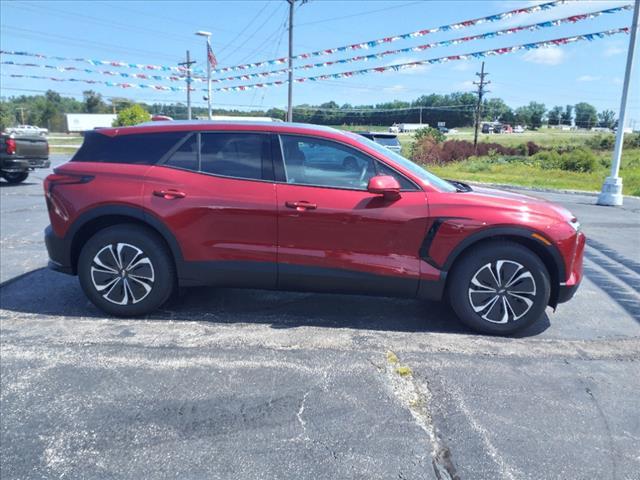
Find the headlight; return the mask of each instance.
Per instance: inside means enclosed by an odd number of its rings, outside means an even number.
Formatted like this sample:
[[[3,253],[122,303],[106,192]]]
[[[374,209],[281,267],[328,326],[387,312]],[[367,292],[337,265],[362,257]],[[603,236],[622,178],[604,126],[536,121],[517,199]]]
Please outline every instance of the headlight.
[[[579,232],[581,229],[581,225],[579,221],[574,217],[568,222],[571,227],[577,232]]]

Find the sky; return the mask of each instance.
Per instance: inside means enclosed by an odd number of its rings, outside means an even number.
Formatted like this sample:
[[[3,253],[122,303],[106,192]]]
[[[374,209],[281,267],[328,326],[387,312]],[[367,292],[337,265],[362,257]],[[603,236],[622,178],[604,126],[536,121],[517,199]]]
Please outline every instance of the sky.
[[[199,68],[207,66],[204,38],[194,35],[198,29],[212,32],[212,45],[221,67],[287,56],[287,0],[189,1],[48,1],[0,1],[0,45],[3,50],[26,51],[49,55],[163,65],[177,65],[189,49]],[[513,108],[535,100],[550,107],[587,101],[599,109],[619,110],[629,36],[622,34],[599,40],[487,58],[485,68],[489,75],[488,98],[501,97]],[[294,54],[347,45],[472,19],[532,5],[540,1],[512,0],[493,1],[435,0],[411,1],[312,0],[296,5],[294,23]],[[340,104],[373,104],[396,99],[410,101],[424,94],[474,90],[475,72],[480,70],[480,60],[436,64],[398,72],[376,73],[350,78],[294,85],[294,104],[318,104],[332,100]],[[388,57],[375,61],[352,63],[321,69],[296,71],[296,75],[307,76],[422,60],[440,56],[460,54],[630,26],[633,12],[626,11],[572,24]],[[36,94],[50,88],[68,96],[81,97],[81,92],[89,87],[108,97],[125,97],[147,102],[186,102],[186,92],[161,92],[46,80],[8,78],[7,73],[136,82],[141,80],[45,69],[1,65],[0,95]],[[374,49],[311,58],[315,62],[408,47],[545,21],[627,4],[632,0],[576,1],[548,10],[449,32],[441,32],[382,45]],[[284,86],[238,92],[215,92],[213,98],[214,106],[241,108],[286,107],[288,89]],[[628,110],[628,122],[640,127],[640,59],[634,64]],[[87,64],[2,55],[1,60],[133,72],[137,70],[96,67]],[[193,95],[194,104],[205,106],[202,91]],[[225,82],[225,86],[255,83],[259,80]],[[183,87],[184,82],[148,82]],[[259,68],[255,72],[283,68],[276,66]],[[287,79],[284,75],[259,81]]]

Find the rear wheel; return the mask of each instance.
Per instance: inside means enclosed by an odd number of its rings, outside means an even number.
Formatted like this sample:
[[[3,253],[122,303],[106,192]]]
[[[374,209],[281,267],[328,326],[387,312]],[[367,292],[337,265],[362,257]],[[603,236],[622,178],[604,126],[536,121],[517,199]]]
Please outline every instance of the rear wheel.
[[[20,183],[27,179],[29,174],[28,170],[23,172],[5,172],[2,174],[6,181],[11,184],[15,184]]]
[[[459,260],[452,271],[448,288],[449,299],[452,307],[462,322],[474,329],[483,333],[506,335],[514,333],[532,324],[543,315],[550,296],[550,280],[546,268],[537,255],[521,245],[511,242],[491,242],[472,249]]]
[[[124,224],[106,228],[96,233],[83,247],[78,262],[78,273],[81,285],[86,295],[97,307],[110,314],[118,316],[130,316],[141,315],[152,312],[165,303],[172,293],[176,285],[174,264],[166,247],[157,234],[146,228],[130,224]]]

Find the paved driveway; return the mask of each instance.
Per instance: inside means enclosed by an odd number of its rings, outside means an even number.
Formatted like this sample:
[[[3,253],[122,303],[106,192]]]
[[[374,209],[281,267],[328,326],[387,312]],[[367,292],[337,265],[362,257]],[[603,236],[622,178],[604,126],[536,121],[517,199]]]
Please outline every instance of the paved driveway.
[[[39,183],[45,172],[36,173],[32,184],[0,187],[0,269],[3,281],[30,270],[35,271],[0,287],[1,392],[0,457],[3,478],[343,478],[609,478],[632,479],[640,469],[640,339],[639,200],[627,200],[624,208],[595,207],[589,195],[538,194],[564,204],[579,216],[590,239],[586,261],[586,278],[574,300],[548,313],[542,321],[516,338],[503,339],[476,335],[460,326],[447,306],[422,301],[228,289],[192,289],[161,311],[142,319],[107,319],[85,299],[75,278],[40,269],[47,262],[41,235],[47,220]]]

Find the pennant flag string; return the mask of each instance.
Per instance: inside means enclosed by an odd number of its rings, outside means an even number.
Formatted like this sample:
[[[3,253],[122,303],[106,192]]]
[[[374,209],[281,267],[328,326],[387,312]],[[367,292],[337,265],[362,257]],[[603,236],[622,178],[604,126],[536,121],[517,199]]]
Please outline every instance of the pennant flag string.
[[[463,29],[477,25],[494,22],[513,17],[514,15],[529,14],[550,9],[566,3],[572,0],[557,0],[479,18],[398,35],[391,36],[350,45],[326,49],[300,54],[292,58],[299,59],[329,55],[350,50],[359,50],[373,48],[382,44],[425,36],[432,33]],[[119,61],[82,58],[73,58],[58,56],[53,56],[23,51],[0,50],[0,54],[19,56],[26,56],[61,61],[69,61],[89,63],[95,66],[104,65],[121,68],[129,68],[143,70],[186,72],[186,67],[145,64],[138,64]],[[275,59],[220,68],[213,70],[212,73],[220,73],[251,69],[267,65],[284,64],[288,62],[287,58]],[[204,73],[202,69],[192,69],[192,72]]]
[[[507,54],[523,50],[528,51],[536,49],[565,45],[581,41],[591,41],[618,34],[629,33],[629,27],[621,28],[586,34],[506,47],[464,54],[439,57],[430,59],[386,66],[375,67],[351,71],[307,77],[294,78],[293,82],[298,83],[345,78],[376,72],[380,73],[390,71],[397,71],[414,68],[424,65],[443,63],[460,60],[469,60]],[[214,90],[222,92],[243,91],[258,88],[286,85],[288,81],[280,80],[280,81],[214,88]]]
[[[387,56],[408,53],[419,52],[438,47],[445,47],[478,40],[482,40],[516,33],[524,31],[534,31],[545,28],[553,27],[569,23],[575,23],[586,20],[596,18],[604,14],[616,13],[632,9],[633,5],[629,4],[619,7],[611,8],[585,14],[578,15],[522,26],[509,28],[477,35],[463,37],[400,49],[383,51],[383,52],[330,61],[293,66],[293,70],[320,68],[349,63],[364,61],[377,60]],[[253,73],[248,73],[241,75],[216,79],[211,81],[248,80],[252,78],[261,78],[289,73],[289,68]]]
[[[390,43],[401,40],[406,40],[424,36],[432,33],[449,31],[462,29],[486,23],[490,23],[510,18],[516,15],[529,14],[553,8],[567,3],[572,0],[556,0],[524,8],[520,8],[501,13],[455,23],[377,39],[353,44],[294,55],[292,59],[304,59],[312,57],[330,55],[351,50],[362,50],[376,47],[382,44]],[[288,62],[288,57],[281,58],[225,67],[217,69],[213,73],[222,73],[232,71],[251,69],[267,65],[284,64]]]
[[[581,41],[591,41],[622,33],[628,34],[630,30],[628,26],[604,31],[531,43],[469,53],[434,58],[412,62],[363,69],[315,76],[294,78],[294,82],[299,83],[321,81],[334,79],[349,78],[374,72],[381,73],[389,71],[397,71],[414,68],[424,65],[444,63],[452,61],[480,59],[481,58],[537,49],[565,45]],[[186,91],[186,87],[180,87],[150,84],[126,83],[86,79],[50,77],[45,76],[3,73],[2,77],[52,80],[56,82],[76,82],[105,85],[109,87],[150,89],[160,91],[168,91],[173,92]],[[229,92],[244,91],[259,88],[286,85],[288,81],[282,80],[272,82],[214,88],[214,91]]]
[[[184,72],[177,75],[165,76],[143,73],[134,73],[120,72],[105,70],[96,70],[71,66],[47,65],[32,63],[25,63],[9,61],[1,61],[0,65],[7,65],[19,67],[34,67],[52,69],[61,72],[65,72],[70,71],[91,74],[98,74],[110,76],[118,76],[126,78],[131,78],[162,81],[164,80],[173,81],[187,81]],[[192,77],[191,82],[206,82],[206,80],[199,77]]]
[[[606,9],[528,25],[509,28],[476,35],[463,37],[400,49],[383,51],[383,52],[330,61],[293,66],[293,70],[306,70],[356,62],[376,60],[392,55],[397,55],[407,53],[420,52],[430,49],[450,46],[473,41],[493,38],[525,31],[533,31],[569,23],[575,23],[586,20],[596,18],[604,14],[610,14],[632,9],[632,4]],[[46,65],[31,63],[23,63],[3,60],[0,64],[24,67],[36,67],[52,69],[62,72],[71,71],[91,74],[95,73],[103,75],[150,80],[186,81],[186,72],[181,72],[175,75],[165,76],[146,73],[130,73],[105,70],[98,70],[69,66]],[[217,83],[236,80],[248,80],[283,75],[289,72],[289,67],[275,70],[243,74],[234,76],[212,79],[212,83]],[[197,84],[207,82],[205,77],[194,75],[190,79]]]

